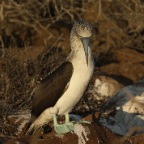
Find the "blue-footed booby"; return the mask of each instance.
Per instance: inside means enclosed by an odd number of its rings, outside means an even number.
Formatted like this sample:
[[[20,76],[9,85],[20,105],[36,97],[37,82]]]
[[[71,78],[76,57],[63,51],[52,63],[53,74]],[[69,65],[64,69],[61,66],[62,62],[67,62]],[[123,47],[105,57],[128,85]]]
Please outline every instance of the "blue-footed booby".
[[[92,25],[85,21],[81,19],[79,21],[75,21],[75,22],[71,31],[70,37],[71,51],[65,62],[53,72],[37,86],[35,90],[34,95],[32,102],[32,116],[36,118],[31,125],[28,131],[34,131],[34,132],[39,128],[48,123],[53,119],[53,116],[58,115],[67,115],[73,108],[81,98],[86,90],[90,80],[93,74],[94,68],[94,60],[92,55],[92,51],[90,43],[90,39],[92,35],[93,31],[93,29]],[[55,116],[54,119],[55,121]]]

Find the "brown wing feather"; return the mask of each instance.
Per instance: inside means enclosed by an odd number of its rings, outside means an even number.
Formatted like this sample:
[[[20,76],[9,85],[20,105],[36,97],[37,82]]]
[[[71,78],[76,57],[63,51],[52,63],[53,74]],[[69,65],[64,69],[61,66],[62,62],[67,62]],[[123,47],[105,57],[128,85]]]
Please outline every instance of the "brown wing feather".
[[[57,101],[61,96],[65,88],[65,87],[69,81],[72,75],[73,69],[73,67],[71,63],[69,62],[65,62],[50,75],[39,84],[41,85],[38,85],[34,93],[34,96],[32,102],[32,115],[37,117],[38,116],[43,112],[46,108],[54,106]]]

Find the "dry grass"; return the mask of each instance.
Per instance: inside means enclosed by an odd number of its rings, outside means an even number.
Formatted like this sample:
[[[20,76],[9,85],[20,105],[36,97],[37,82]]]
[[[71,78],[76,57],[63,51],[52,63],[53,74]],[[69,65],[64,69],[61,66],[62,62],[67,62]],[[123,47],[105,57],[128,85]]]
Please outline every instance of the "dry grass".
[[[89,12],[85,13],[86,17],[95,23],[97,33],[96,34],[97,41],[95,41],[95,46],[96,44],[99,49],[99,51],[101,51],[105,53],[109,52],[112,48],[123,47],[127,47],[132,48],[138,50],[142,52],[144,51],[143,46],[144,48],[143,37],[144,25],[143,27],[144,20],[143,16],[144,6],[144,2],[140,0],[116,0],[118,1],[110,0],[100,0],[100,2],[98,1],[96,2],[96,6],[91,6],[93,3],[87,7],[94,8],[95,8],[96,13],[95,17],[97,17],[98,21],[91,17]]]

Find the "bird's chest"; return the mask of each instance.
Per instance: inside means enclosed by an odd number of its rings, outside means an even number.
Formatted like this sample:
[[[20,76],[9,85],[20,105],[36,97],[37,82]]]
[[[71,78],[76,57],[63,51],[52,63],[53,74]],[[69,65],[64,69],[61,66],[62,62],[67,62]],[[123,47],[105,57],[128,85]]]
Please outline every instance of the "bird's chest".
[[[59,114],[64,114],[65,112],[69,112],[73,107],[80,99],[84,93],[91,78],[92,72],[93,74],[92,70],[89,69],[85,67],[80,67],[77,69],[78,68],[74,68],[73,74],[69,83],[68,89],[65,92],[59,101],[58,100],[57,106],[60,107],[62,106],[60,105],[65,105],[65,107],[63,107],[59,110]]]
[[[73,68],[73,73],[71,78],[67,87],[67,89],[57,103],[57,107],[59,107],[61,108],[59,112],[59,114],[62,114],[66,112],[69,112],[73,107],[80,99],[84,93],[88,85],[93,73],[94,69],[94,65],[92,57],[89,56],[89,63],[87,64],[86,62],[85,55],[81,53],[77,59],[76,55],[71,62],[72,62]],[[65,107],[61,107],[64,105],[65,105]]]
[[[87,86],[91,78],[93,71],[93,69],[89,68],[90,67],[80,65],[80,66],[74,68],[72,77],[71,78],[70,82],[71,84],[70,83],[71,89],[72,89],[78,93],[82,91],[85,91],[85,89]]]
[[[88,78],[92,75],[94,68],[94,62],[92,57],[90,56],[89,55],[88,64],[87,63],[85,56],[85,54],[84,54],[78,59],[74,59],[73,62],[73,75],[77,77],[83,77],[83,81],[85,79],[90,79]]]

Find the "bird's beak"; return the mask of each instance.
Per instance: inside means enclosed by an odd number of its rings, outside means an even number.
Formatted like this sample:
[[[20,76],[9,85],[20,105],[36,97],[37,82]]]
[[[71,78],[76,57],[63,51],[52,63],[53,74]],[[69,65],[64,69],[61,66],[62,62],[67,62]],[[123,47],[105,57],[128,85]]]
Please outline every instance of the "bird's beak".
[[[82,43],[84,48],[86,59],[86,60],[88,66],[88,48],[90,41],[90,39],[88,38],[81,38]]]

